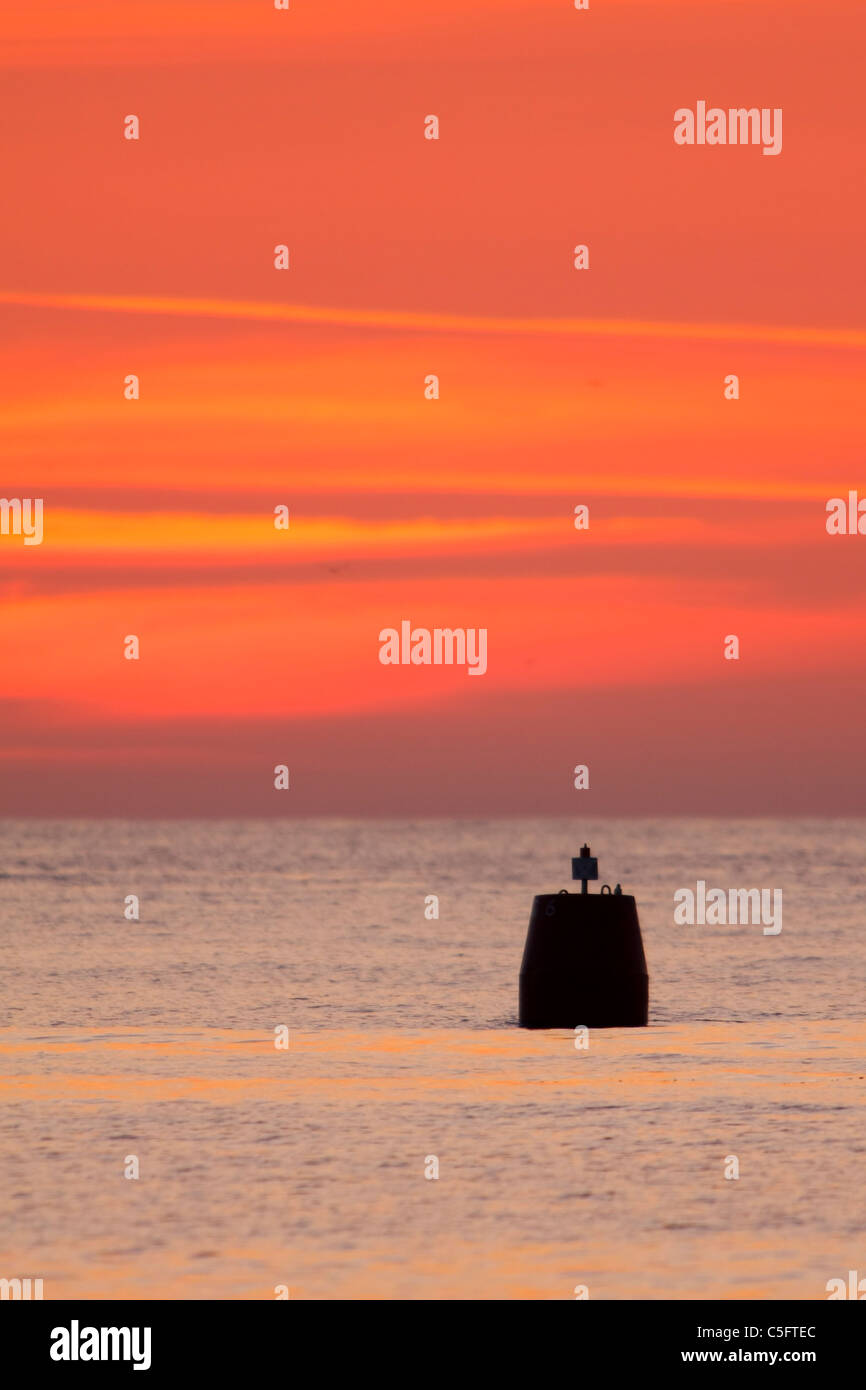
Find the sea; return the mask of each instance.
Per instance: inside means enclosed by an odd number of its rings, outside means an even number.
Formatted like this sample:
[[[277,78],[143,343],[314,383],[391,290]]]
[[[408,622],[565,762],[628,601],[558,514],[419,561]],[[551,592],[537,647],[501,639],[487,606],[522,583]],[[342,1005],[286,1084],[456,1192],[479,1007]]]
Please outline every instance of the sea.
[[[866,987],[866,820],[575,819],[403,820],[0,821],[0,1278],[42,1279],[44,1299],[826,1299],[828,1281],[866,1270]],[[517,1027],[518,974],[533,895],[571,886],[570,861],[586,841],[599,859],[600,880],[635,895],[651,979],[648,1028],[526,1031]],[[767,935],[760,924],[678,924],[673,895],[701,881],[712,887],[782,890],[782,931]]]

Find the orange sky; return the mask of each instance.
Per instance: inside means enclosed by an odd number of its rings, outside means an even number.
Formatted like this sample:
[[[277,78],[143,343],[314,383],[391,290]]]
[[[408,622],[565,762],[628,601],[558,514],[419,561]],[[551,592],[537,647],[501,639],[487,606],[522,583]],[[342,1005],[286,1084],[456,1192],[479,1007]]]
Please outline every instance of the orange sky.
[[[859,2],[794,3],[596,0],[582,13],[559,0],[439,0],[435,6],[295,0],[285,14],[263,1],[105,3],[4,6],[0,103],[6,216],[0,226],[1,497],[43,497],[46,539],[38,548],[0,535],[0,814],[151,814],[862,811],[866,539],[825,534],[825,501],[866,486],[863,458],[863,151],[866,125],[860,94],[866,18]],[[486,626],[489,673],[381,667],[377,633],[407,618],[419,626]],[[672,112],[697,103],[783,108],[784,149],[676,147]],[[569,770],[590,764],[590,792],[574,793]],[[273,792],[272,767],[291,766],[291,792]],[[125,634],[141,636],[141,661],[122,660]],[[590,245],[590,271],[572,269],[574,244]],[[740,662],[721,659],[727,633],[741,637]],[[590,505],[590,531],[573,530],[574,504]],[[123,400],[126,374],[141,376],[141,400]],[[127,114],[140,116],[141,140],[121,138]],[[741,400],[723,399],[726,374],[740,375]],[[291,508],[291,530],[274,532],[276,504]],[[273,269],[273,246],[286,242],[292,268]],[[427,374],[440,376],[441,399],[423,399]],[[441,119],[439,142],[422,138],[429,113]]]

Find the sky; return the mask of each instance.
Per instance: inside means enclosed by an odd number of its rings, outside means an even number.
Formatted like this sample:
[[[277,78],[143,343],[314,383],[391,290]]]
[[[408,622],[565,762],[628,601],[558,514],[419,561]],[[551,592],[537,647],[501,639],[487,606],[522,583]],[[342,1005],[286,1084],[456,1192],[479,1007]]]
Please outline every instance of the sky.
[[[0,815],[860,814],[863,810],[866,538],[826,534],[826,501],[866,489],[863,443],[864,10],[858,0],[594,1],[582,12],[562,0],[437,0],[437,4],[294,0],[284,13],[267,1],[84,3],[4,4],[0,52],[0,156],[7,215],[0,222],[0,496],[44,499],[43,545],[0,536]],[[488,672],[379,664],[379,631],[401,624],[488,629]],[[783,151],[674,144],[674,111],[697,104],[783,109]],[[274,790],[275,765],[290,767],[290,790]],[[123,139],[126,115],[139,116],[140,140]],[[140,660],[123,659],[126,635],[139,636]],[[590,269],[574,270],[575,245],[589,246]],[[589,766],[589,790],[574,790],[575,765]],[[289,506],[290,529],[274,530],[275,506]],[[140,376],[140,400],[123,398],[129,373]],[[589,506],[589,530],[574,530],[576,505]],[[289,270],[274,269],[276,245],[289,246]],[[730,633],[741,641],[738,662],[722,655]],[[440,399],[424,399],[427,375],[439,376]],[[739,376],[740,399],[724,398],[727,375]],[[423,138],[432,113],[441,138]]]

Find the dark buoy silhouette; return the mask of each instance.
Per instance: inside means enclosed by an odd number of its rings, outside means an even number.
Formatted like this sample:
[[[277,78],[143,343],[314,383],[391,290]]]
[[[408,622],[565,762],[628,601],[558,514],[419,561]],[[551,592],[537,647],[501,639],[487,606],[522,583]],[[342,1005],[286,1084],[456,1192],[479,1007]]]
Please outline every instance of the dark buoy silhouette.
[[[581,893],[538,894],[534,899],[519,978],[519,1026],[526,1028],[625,1027],[648,1025],[648,975],[635,899],[622,893],[618,883],[613,893],[606,884],[598,895],[588,893],[588,881],[598,879],[598,860],[591,856],[589,846],[584,846],[579,857],[572,859],[572,878],[581,881]]]

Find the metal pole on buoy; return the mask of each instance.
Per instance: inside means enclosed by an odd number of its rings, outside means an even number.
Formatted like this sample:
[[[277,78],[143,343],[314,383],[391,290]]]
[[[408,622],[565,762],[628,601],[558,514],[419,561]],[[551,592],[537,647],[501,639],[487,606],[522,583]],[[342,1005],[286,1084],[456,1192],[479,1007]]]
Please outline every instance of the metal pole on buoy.
[[[598,859],[592,856],[588,845],[583,846],[579,856],[572,858],[572,878],[581,882],[581,893],[541,894],[534,898],[519,979],[519,1026],[527,1028],[646,1026],[648,1022],[648,975],[635,899],[623,893],[618,883],[613,893],[606,884],[600,894],[589,894],[588,883],[598,879]]]

